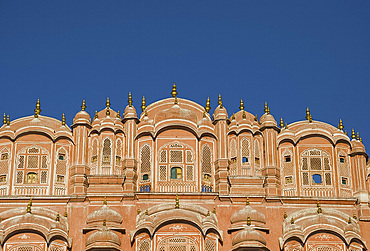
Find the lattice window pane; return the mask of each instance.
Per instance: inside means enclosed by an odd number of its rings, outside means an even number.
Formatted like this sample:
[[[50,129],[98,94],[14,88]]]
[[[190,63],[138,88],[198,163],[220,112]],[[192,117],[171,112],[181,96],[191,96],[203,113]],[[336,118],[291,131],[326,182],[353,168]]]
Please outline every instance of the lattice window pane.
[[[190,150],[187,150],[186,153],[186,159],[187,163],[189,163],[193,162],[193,158],[192,153]]]
[[[169,251],[186,251],[186,246],[179,246],[175,245],[177,246],[169,246]]]
[[[205,251],[215,251],[215,242],[213,240],[209,239],[208,238],[205,242]]]
[[[0,160],[0,174],[7,174],[8,172],[8,160]]]
[[[322,168],[321,158],[314,157],[310,159],[311,169],[312,170],[321,170]]]
[[[117,140],[116,145],[116,156],[121,156],[122,154],[121,155],[122,151],[122,144],[121,140]]]
[[[111,141],[109,139],[105,139],[103,143],[103,153],[102,164],[107,165],[109,165],[111,161]]]
[[[187,166],[186,173],[187,177],[185,178],[189,181],[193,181],[194,179],[193,175],[194,171],[193,170],[193,166]]]
[[[255,157],[258,157],[259,159],[260,155],[259,144],[258,140],[253,141],[255,142],[255,147],[254,151]]]
[[[309,177],[308,173],[303,173],[302,175],[303,181],[303,185],[309,185]]]
[[[17,171],[16,183],[23,183],[23,171]]]
[[[166,150],[162,150],[160,154],[160,163],[166,163],[167,161],[167,151]]]
[[[45,168],[46,170],[47,166],[47,156],[43,155],[45,156],[42,156],[41,161],[41,168]]]
[[[173,163],[182,163],[183,161],[183,151],[181,150],[170,150],[170,162]]]
[[[16,248],[18,249],[14,249],[14,251],[34,251],[33,247],[25,246],[21,247]]]
[[[326,185],[331,185],[332,183],[331,178],[331,174],[329,173],[325,173],[325,179]]]
[[[150,249],[150,243],[146,240],[143,241],[142,240],[139,247],[139,251],[149,251]]]
[[[46,184],[47,182],[47,171],[41,171],[41,174],[40,181],[42,184]]]
[[[212,166],[211,161],[211,151],[209,146],[208,145],[204,145],[202,153],[202,172],[209,173],[211,173],[212,172],[211,167]]]
[[[39,149],[34,147],[29,149],[28,148],[28,153],[39,153]]]
[[[317,156],[321,155],[321,152],[319,150],[313,149],[314,150],[310,150],[310,152],[309,152],[311,156]]]
[[[167,175],[167,166],[160,166],[159,169],[160,171],[159,176],[159,180],[162,181],[166,181]]]
[[[150,146],[148,145],[144,145],[141,149],[141,173],[149,173],[151,170],[151,164],[150,162],[151,158],[150,154],[151,154]]]
[[[243,138],[241,146],[242,148],[242,157],[249,157],[250,155],[250,144],[249,139],[245,138]]]
[[[56,173],[59,174],[65,175],[66,173],[66,162],[68,161],[64,160],[59,160],[58,158],[56,168]]]
[[[330,165],[329,158],[324,158],[324,169],[326,170],[330,170]]]
[[[28,156],[27,167],[27,168],[31,169],[35,169],[38,168],[38,162],[39,156]]]
[[[94,140],[92,148],[92,155],[95,156],[99,153],[98,152],[97,147],[98,149],[97,144],[97,140]]]
[[[25,156],[21,155],[20,157],[19,155],[19,161],[18,168],[24,168]]]
[[[325,246],[321,246],[323,247],[317,247],[317,249],[315,250],[320,251],[333,251],[334,250],[333,247]]]
[[[232,158],[236,157],[236,151],[237,153],[236,148],[236,143],[235,139],[232,139],[230,143],[230,157]]]

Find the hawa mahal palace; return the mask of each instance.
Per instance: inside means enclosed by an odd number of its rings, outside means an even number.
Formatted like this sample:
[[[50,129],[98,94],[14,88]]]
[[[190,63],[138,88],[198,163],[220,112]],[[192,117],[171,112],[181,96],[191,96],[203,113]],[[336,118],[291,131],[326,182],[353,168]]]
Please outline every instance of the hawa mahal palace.
[[[0,130],[0,251],[127,251],[239,251],[243,250],[302,251],[360,251],[370,248],[370,209],[369,205],[370,165],[367,154],[359,136],[353,130],[350,138],[343,130],[342,120],[337,127],[313,119],[308,108],[305,120],[289,124],[277,123],[266,104],[263,115],[259,118],[246,111],[241,100],[239,111],[230,116],[219,97],[218,105],[211,115],[209,99],[204,107],[190,100],[178,98],[175,83],[170,97],[148,105],[143,97],[140,116],[132,104],[131,93],[122,115],[110,108],[109,98],[103,111],[96,112],[92,119],[87,112],[84,101],[71,126],[66,125],[64,115],[62,121],[42,115],[38,100],[34,114],[11,121],[4,115],[4,123]]]

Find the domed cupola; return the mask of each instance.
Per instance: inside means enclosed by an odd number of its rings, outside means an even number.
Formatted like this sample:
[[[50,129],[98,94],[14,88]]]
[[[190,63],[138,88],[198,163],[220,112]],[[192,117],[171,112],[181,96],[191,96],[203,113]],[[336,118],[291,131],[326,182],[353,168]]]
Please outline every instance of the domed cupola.
[[[174,105],[168,109],[166,109],[162,111],[157,113],[155,117],[155,122],[156,124],[162,121],[170,119],[174,119],[187,120],[192,122],[196,124],[198,121],[197,115],[192,111],[181,107],[181,100],[176,97]]]
[[[95,225],[104,221],[106,221],[109,225],[110,223],[115,224],[121,224],[122,222],[122,216],[117,212],[109,208],[107,205],[106,199],[104,199],[104,201],[103,205],[100,209],[95,211],[87,216],[86,224],[91,225]]]
[[[237,227],[246,225],[249,221],[255,224],[256,225],[264,225],[266,222],[264,214],[261,213],[251,207],[249,203],[249,198],[247,198],[247,202],[245,207],[239,211],[233,214],[231,218],[231,222],[233,225],[233,227]]]
[[[248,226],[245,226],[243,230],[237,233],[232,240],[233,249],[231,250],[234,251],[245,250],[245,248],[262,248],[262,250],[268,250],[266,247],[266,240],[264,236],[259,232],[252,227],[247,225]]]
[[[221,97],[221,94],[219,94],[218,103],[218,105],[215,110],[213,114],[213,117],[215,121],[220,120],[227,120],[228,118],[227,110],[226,109],[223,105]]]
[[[129,92],[128,105],[126,107],[124,111],[123,117],[123,121],[127,120],[128,119],[137,119],[137,114],[136,110],[133,105],[132,102],[132,97],[131,92]]]
[[[106,223],[104,220],[102,228],[97,231],[93,233],[87,238],[86,243],[86,250],[121,250],[120,245],[121,247],[121,243],[120,239],[116,233],[110,230],[106,227]]]
[[[273,116],[270,114],[270,110],[268,106],[267,105],[267,101],[265,104],[265,112],[261,117],[259,121],[262,127],[277,127],[277,123]]]
[[[78,112],[75,116],[73,120],[73,124],[89,124],[91,123],[91,119],[89,114],[85,111],[86,107],[86,104],[84,99],[81,107],[81,111]]]
[[[355,132],[353,128],[352,131],[351,138],[352,138],[351,142],[352,150],[352,154],[365,154],[367,156],[365,149],[365,147],[362,142],[362,139],[361,139],[358,131],[356,136]]]

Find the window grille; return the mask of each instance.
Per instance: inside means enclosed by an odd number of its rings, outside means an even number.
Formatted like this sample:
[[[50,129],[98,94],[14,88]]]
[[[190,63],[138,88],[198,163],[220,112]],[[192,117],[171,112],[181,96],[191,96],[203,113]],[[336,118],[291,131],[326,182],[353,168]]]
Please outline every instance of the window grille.
[[[302,161],[302,170],[308,170],[308,159],[307,158],[303,158]]]
[[[42,156],[41,163],[41,168],[45,168],[46,170],[47,166],[47,156],[43,155],[45,156]]]
[[[230,143],[230,158],[232,158],[236,157],[236,140],[234,139],[232,139]]]
[[[194,180],[193,173],[194,173],[193,170],[193,166],[187,166],[187,167],[186,171],[187,175],[186,179],[189,181],[193,181]]]
[[[243,164],[247,164],[249,162],[250,152],[250,140],[247,138],[243,138],[241,143],[242,153]],[[245,160],[247,161],[244,161]]]
[[[189,163],[193,162],[192,152],[190,150],[186,150],[186,162]]]
[[[149,251],[150,249],[150,244],[148,240],[143,240],[142,242],[141,240],[139,247],[139,251]]]
[[[310,158],[311,169],[314,170],[320,170],[322,169],[321,164],[321,158],[316,158],[316,157],[314,158]]]
[[[27,167],[27,168],[32,169],[37,169],[38,167],[38,160],[39,156],[28,156]]]
[[[330,170],[330,165],[329,158],[324,158],[324,169],[326,170]]]
[[[166,150],[162,150],[160,154],[160,163],[166,163],[167,161],[167,151]]]
[[[329,173],[325,173],[325,179],[326,185],[332,185],[331,176],[331,174]]]
[[[16,183],[21,184],[19,183],[23,183],[23,171],[17,171]]]
[[[302,184],[306,186],[308,185],[323,186],[331,186],[333,185],[331,169],[330,162],[330,156],[326,151],[319,149],[307,149],[301,154],[302,158],[302,164],[301,169],[305,171],[303,174]],[[307,174],[308,178],[305,178]]]
[[[151,153],[150,146],[146,144],[141,149],[141,173],[149,173],[151,170],[151,162],[150,164],[151,155],[150,157]]]
[[[104,138],[103,147],[103,155],[102,164],[105,165],[109,165],[111,162],[111,142],[107,137],[105,140]]]
[[[209,239],[208,238],[205,242],[205,251],[215,251],[215,242],[213,240]]]
[[[34,147],[29,149],[28,148],[28,153],[36,153],[34,154],[39,153],[39,149]]]
[[[303,181],[303,185],[309,185],[308,173],[303,173],[302,175]]]
[[[47,171],[41,171],[41,175],[40,182],[44,184],[47,183]]]
[[[170,150],[170,162],[173,163],[182,163],[183,161],[183,151],[181,150]]]
[[[23,169],[24,168],[25,156],[21,155],[20,157],[19,155],[19,159],[18,168],[22,168]]]
[[[202,168],[202,172],[206,173],[210,173],[212,172],[211,167],[212,164],[211,163],[212,159],[211,152],[210,148],[208,144],[206,144],[203,146],[202,153],[202,164],[201,162]]]
[[[167,166],[160,166],[160,171],[159,180],[162,181],[166,181],[167,173]]]

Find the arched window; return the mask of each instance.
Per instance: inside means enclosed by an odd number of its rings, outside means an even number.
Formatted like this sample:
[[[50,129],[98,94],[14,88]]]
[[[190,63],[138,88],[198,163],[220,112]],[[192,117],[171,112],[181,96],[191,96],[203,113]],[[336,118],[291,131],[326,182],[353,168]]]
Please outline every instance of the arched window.
[[[212,163],[211,165],[212,159],[212,157],[211,150],[208,144],[204,144],[202,150],[202,160],[201,164],[202,166],[202,172],[205,173],[211,174],[212,170],[211,169]]]
[[[230,158],[232,166],[234,164],[236,164],[237,160],[237,156],[236,152],[237,154],[236,145],[236,140],[234,139],[233,138],[230,142]]]
[[[330,161],[330,156],[327,152],[320,149],[313,148],[315,149],[308,149],[303,152],[301,156],[302,186],[332,186],[332,171]]]
[[[147,144],[145,144],[141,149],[140,159],[141,161],[141,174],[149,174],[151,171],[151,150],[149,145]]]
[[[9,151],[7,148],[3,148],[0,153],[0,183],[5,183],[7,182],[7,178],[9,165]]]
[[[260,150],[259,141],[256,139],[254,142],[254,159],[255,157],[254,161],[257,168],[258,167],[260,166]]]
[[[250,163],[250,140],[248,138],[244,137],[241,142],[241,151],[242,161],[242,165],[249,165]]]
[[[103,149],[102,154],[103,152],[102,160],[102,164],[105,165],[110,165],[111,161],[111,143],[110,139],[106,138],[103,142]]]
[[[172,167],[171,170],[171,179],[182,179],[182,168],[180,167]]]

